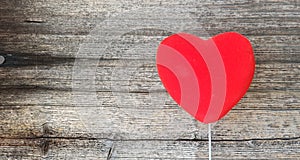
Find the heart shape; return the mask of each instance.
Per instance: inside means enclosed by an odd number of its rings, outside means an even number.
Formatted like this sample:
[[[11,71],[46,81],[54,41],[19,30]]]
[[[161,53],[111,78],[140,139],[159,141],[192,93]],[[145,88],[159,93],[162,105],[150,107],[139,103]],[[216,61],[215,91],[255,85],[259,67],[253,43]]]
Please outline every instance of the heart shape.
[[[211,123],[217,121],[226,115],[236,104],[243,97],[250,85],[254,75],[255,65],[255,61],[253,51],[251,44],[247,38],[240,34],[235,32],[227,32],[215,36],[210,39],[206,40],[201,39],[193,35],[185,33],[178,33],[165,38],[159,45],[156,58],[158,74],[164,86],[172,98],[184,109],[196,119],[204,123]]]

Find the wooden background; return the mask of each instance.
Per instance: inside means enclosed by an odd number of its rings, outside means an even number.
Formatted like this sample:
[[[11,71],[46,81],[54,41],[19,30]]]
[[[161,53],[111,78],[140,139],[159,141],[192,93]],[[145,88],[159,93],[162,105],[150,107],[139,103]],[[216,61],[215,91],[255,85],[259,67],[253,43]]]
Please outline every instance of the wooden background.
[[[201,1],[197,0],[164,0],[160,1],[144,0],[140,1],[76,0],[63,1],[53,0],[0,0],[0,55],[7,59],[0,67],[0,159],[22,159],[26,160],[51,159],[89,160],[104,159],[207,159],[207,126],[197,122],[175,104],[167,95],[160,83],[156,72],[154,60],[155,53],[152,49],[166,36],[171,34],[168,30],[143,27],[121,35],[108,46],[104,53],[94,57],[89,54],[77,55],[81,52],[93,50],[93,47],[86,47],[95,29],[101,29],[102,22],[115,15],[120,17],[120,23],[124,23],[128,15],[122,16],[123,12],[141,8],[148,12],[147,7],[165,7],[171,12],[180,9],[191,15],[192,19],[201,25],[209,36],[228,31],[240,32],[249,38],[253,46],[257,63],[255,77],[247,94],[240,102],[225,118],[213,125],[213,159],[300,159],[300,7],[300,2],[296,0],[287,1],[271,0],[264,1],[256,0]],[[155,12],[149,17],[132,18],[130,23],[134,26],[145,19],[153,20],[153,26],[159,26],[163,23],[172,24],[186,21],[177,15],[167,20]],[[95,74],[89,75],[84,73],[80,76],[79,71],[90,73],[88,67],[93,67]],[[77,83],[86,82],[87,88],[81,88]],[[87,67],[86,71],[75,65],[80,63]],[[197,34],[197,29],[193,28],[187,31]],[[111,29],[111,33],[117,35],[119,31]],[[95,77],[95,81],[91,81],[90,77]],[[128,70],[129,74],[123,74]]]

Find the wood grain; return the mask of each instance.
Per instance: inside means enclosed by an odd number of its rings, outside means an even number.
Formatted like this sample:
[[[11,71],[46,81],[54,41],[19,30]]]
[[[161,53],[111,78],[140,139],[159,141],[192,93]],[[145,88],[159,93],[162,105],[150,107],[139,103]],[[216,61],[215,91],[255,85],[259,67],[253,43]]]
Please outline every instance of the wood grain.
[[[258,0],[198,1],[193,0],[185,1],[145,1],[106,1],[86,0],[82,1],[32,0],[23,1],[15,0],[1,0],[0,5],[0,55],[5,57],[5,63],[0,65],[0,159],[23,159],[28,160],[49,159],[125,159],[207,159],[207,126],[198,122],[177,106],[164,90],[157,75],[155,65],[155,49],[161,40],[172,33],[167,26],[174,26],[178,23],[186,23],[186,31],[201,36],[212,36],[221,32],[232,31],[240,32],[249,38],[253,46],[257,65],[254,79],[249,91],[239,103],[225,118],[213,125],[213,159],[299,159],[300,151],[300,27],[300,2],[296,0],[286,1],[271,0],[263,1]],[[147,17],[143,17],[144,13],[130,16],[125,15],[138,8],[150,13],[149,8],[165,7],[170,13],[178,13],[166,20],[158,13],[154,11]],[[112,40],[101,37],[98,30],[110,21],[110,26],[106,28]],[[129,32],[123,33],[113,29],[128,23],[134,28]],[[80,63],[84,67],[93,67],[85,69],[75,66]],[[152,25],[144,24],[135,28],[135,26],[150,21]],[[186,14],[190,16],[186,19],[179,16]],[[99,53],[102,46],[107,47],[103,52]],[[93,74],[89,69],[95,69]],[[86,83],[85,87],[79,84]]]
[[[107,157],[111,157],[111,159],[124,159],[128,160],[135,159],[207,159],[207,141],[185,141],[155,140],[132,140],[120,141],[104,139],[102,140],[71,139],[53,138],[49,139],[43,138],[44,139],[32,140],[17,139],[11,140],[5,139],[0,143],[2,147],[0,149],[2,154],[0,157],[3,159],[11,158],[16,159],[32,159],[36,160],[41,159],[75,159],[82,160],[89,159],[93,160],[106,159]],[[250,140],[246,141],[213,141],[212,145],[214,149],[213,154],[214,159],[220,160],[225,159],[265,159],[265,157],[273,157],[277,159],[297,159],[299,154],[299,143],[295,140]],[[17,148],[13,148],[14,145]],[[6,146],[8,144],[11,146]]]

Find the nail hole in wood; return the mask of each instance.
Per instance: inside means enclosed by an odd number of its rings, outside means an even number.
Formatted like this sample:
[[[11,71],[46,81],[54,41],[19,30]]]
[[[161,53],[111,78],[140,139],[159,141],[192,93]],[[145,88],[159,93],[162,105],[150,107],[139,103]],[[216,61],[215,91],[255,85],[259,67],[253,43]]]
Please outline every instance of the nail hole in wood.
[[[0,56],[0,65],[4,63],[5,62],[5,58],[2,56]]]

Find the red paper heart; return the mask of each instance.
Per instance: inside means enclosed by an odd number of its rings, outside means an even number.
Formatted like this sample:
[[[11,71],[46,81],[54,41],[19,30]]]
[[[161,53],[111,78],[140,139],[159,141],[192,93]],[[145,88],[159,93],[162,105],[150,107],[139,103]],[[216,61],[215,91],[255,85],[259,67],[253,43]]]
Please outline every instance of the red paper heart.
[[[217,35],[212,38],[207,40],[203,40],[193,35],[185,33],[180,33],[169,36],[162,41],[157,52],[157,67],[160,78],[164,86],[173,99],[184,109],[196,119],[204,123],[209,123],[217,121],[227,114],[243,96],[249,87],[253,77],[255,68],[255,61],[253,51],[250,42],[243,35],[233,32],[229,32]]]

